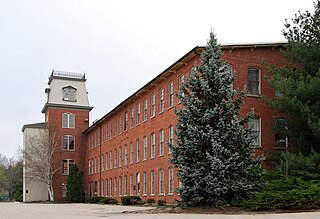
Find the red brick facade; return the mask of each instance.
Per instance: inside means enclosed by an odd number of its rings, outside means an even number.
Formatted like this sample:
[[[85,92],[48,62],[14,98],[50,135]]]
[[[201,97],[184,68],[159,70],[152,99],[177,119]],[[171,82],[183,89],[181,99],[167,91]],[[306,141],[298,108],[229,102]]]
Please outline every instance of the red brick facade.
[[[145,200],[149,198],[165,199],[169,204],[180,198],[175,190],[178,186],[177,169],[170,169],[171,165],[168,160],[170,156],[167,142],[173,136],[169,134],[170,127],[175,127],[176,119],[174,107],[181,107],[175,93],[171,98],[171,83],[173,83],[173,93],[177,92],[179,88],[179,81],[182,75],[186,78],[195,62],[199,63],[199,55],[202,49],[201,47],[196,47],[180,59],[142,88],[125,100],[84,132],[86,139],[84,143],[84,162],[82,166],[85,173],[84,182],[87,196],[92,196],[96,195],[113,197],[118,199],[125,195],[138,195]],[[247,85],[248,77],[248,68],[253,67],[259,69],[260,75],[260,95],[272,97],[276,94],[269,86],[265,78],[267,75],[266,64],[285,65],[287,62],[280,52],[283,44],[259,44],[257,45],[227,46],[223,47],[225,61],[232,65],[236,79],[233,87],[242,89]],[[258,96],[247,95],[244,99],[244,103],[240,112],[242,116],[246,115],[253,106],[256,115],[260,120],[261,126],[260,130],[261,148],[257,149],[256,153],[261,154],[268,150],[273,151],[275,147],[275,135],[273,131],[276,118],[282,116],[268,107]],[[83,124],[83,130],[87,126],[83,122],[87,112],[78,116],[79,122]],[[80,150],[74,156],[74,160],[81,160]],[[53,110],[49,113],[57,113],[56,117],[63,111]],[[147,139],[147,147],[145,156],[145,139]],[[145,106],[147,100],[146,111],[146,118],[144,118]],[[169,105],[173,97],[173,106]],[[153,145],[153,135],[156,139]],[[68,153],[61,153],[67,157]],[[264,165],[271,165],[265,161]],[[140,106],[140,115],[137,114]],[[76,146],[82,143],[77,141]],[[77,138],[81,139],[79,134]]]
[[[83,150],[83,145],[85,141],[83,137],[82,131],[89,127],[89,110],[77,109],[76,107],[72,108],[54,107],[48,107],[45,113],[47,121],[59,137],[59,141],[62,145],[63,140],[63,136],[74,136],[74,150],[69,150],[65,149],[61,146],[59,151],[55,154],[61,162],[61,169],[58,170],[54,176],[53,184],[54,190],[54,200],[58,201],[65,200],[65,195],[63,195],[63,190],[67,188],[65,187],[68,175],[63,173],[63,160],[71,160],[75,162],[81,170],[83,167],[83,156],[85,152]],[[62,128],[62,117],[63,113],[73,113],[75,120],[75,124],[74,128]]]

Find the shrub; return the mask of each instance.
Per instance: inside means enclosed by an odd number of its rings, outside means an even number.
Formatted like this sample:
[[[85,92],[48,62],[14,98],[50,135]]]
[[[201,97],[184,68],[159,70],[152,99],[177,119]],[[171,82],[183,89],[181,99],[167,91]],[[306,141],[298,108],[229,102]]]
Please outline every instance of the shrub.
[[[164,200],[158,200],[157,202],[158,206],[165,206],[166,205],[166,201]]]
[[[294,178],[287,181],[288,185],[284,185],[280,186],[280,181],[284,184],[287,183],[283,180],[279,180],[279,184],[275,183],[263,191],[258,192],[252,197],[241,202],[242,207],[249,210],[258,210],[281,209],[307,209],[312,208],[319,205],[320,199],[320,187],[318,181],[310,182],[302,181],[300,178],[296,179]],[[292,186],[293,182],[297,182],[296,187]]]
[[[152,204],[156,203],[155,199],[151,198],[147,199],[147,201],[148,204]]]
[[[100,202],[100,203],[105,204],[118,204],[118,200],[116,199],[105,197],[101,199]]]
[[[139,196],[124,196],[126,197],[122,197],[121,200],[122,205],[137,205],[141,199]]]
[[[99,196],[96,196],[88,198],[88,202],[91,203],[97,203],[101,201],[104,197]]]

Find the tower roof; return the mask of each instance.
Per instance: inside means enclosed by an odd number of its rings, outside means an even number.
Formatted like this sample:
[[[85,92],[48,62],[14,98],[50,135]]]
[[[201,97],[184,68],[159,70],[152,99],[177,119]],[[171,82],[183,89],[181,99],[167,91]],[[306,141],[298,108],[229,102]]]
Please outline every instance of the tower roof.
[[[57,70],[52,70],[52,72],[49,78],[48,85],[50,84],[53,78],[69,79],[74,80],[86,81],[85,74],[86,73],[80,73],[72,72]]]

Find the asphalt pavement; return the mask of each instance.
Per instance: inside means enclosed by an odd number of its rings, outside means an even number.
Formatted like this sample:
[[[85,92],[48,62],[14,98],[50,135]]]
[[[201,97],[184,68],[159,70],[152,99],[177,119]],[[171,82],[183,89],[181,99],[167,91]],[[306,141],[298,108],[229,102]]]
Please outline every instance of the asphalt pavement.
[[[183,219],[205,219],[209,218],[218,219],[320,219],[320,211],[316,212],[292,213],[270,214],[242,214],[238,215],[234,214],[168,214],[170,213],[151,214],[143,211],[153,208],[145,207],[111,205],[89,204],[61,204],[39,203],[5,203],[3,201],[0,205],[0,218],[7,219],[85,219],[99,219],[103,218],[112,219]]]

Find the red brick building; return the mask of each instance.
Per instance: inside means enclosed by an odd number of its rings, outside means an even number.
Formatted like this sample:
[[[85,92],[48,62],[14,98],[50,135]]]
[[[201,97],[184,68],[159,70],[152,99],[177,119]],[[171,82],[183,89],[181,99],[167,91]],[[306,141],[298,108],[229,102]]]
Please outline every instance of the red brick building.
[[[174,111],[174,107],[181,107],[175,94],[178,90],[180,85],[188,75],[195,62],[199,63],[199,55],[204,47],[195,47],[189,52],[148,83],[117,106],[83,132],[86,139],[84,151],[84,161],[83,165],[85,174],[84,180],[87,196],[107,196],[119,199],[121,196],[132,195],[138,195],[145,200],[149,198],[164,199],[169,203],[173,203],[179,197],[175,190],[179,185],[179,181],[176,175],[177,171],[168,161],[171,156],[167,141],[176,142],[174,133],[176,118]],[[255,118],[251,119],[249,123],[256,135],[256,154],[263,154],[267,151],[273,151],[281,146],[284,140],[273,132],[276,121],[281,121],[281,115],[267,106],[259,97],[261,96],[274,97],[275,93],[270,87],[266,79],[267,73],[266,64],[285,65],[287,62],[280,52],[284,45],[283,43],[268,43],[264,44],[223,45],[223,59],[231,65],[236,76],[234,87],[241,89],[246,85],[248,93],[245,98],[240,113],[244,117],[253,107],[255,112]],[[269,165],[267,158],[263,165]]]
[[[27,147],[27,139],[37,134],[37,130],[43,129],[46,122],[55,128],[62,144],[56,156],[61,162],[61,169],[54,176],[55,201],[65,200],[66,192],[66,183],[70,165],[76,163],[84,172],[84,185],[87,196],[107,196],[119,199],[123,196],[130,195],[138,195],[145,200],[149,198],[165,199],[169,204],[180,198],[175,190],[179,186],[179,181],[176,175],[177,171],[168,161],[171,155],[167,142],[176,142],[176,137],[174,133],[176,121],[174,107],[182,107],[175,95],[181,83],[185,81],[194,63],[200,63],[199,56],[204,47],[195,47],[148,83],[133,94],[100,119],[96,121],[89,127],[89,113],[92,108],[89,104],[85,83],[85,75],[67,72],[53,71],[50,77],[46,91],[48,98],[42,110],[45,115],[45,123],[30,124],[23,126],[24,138],[24,146]],[[256,153],[261,154],[281,148],[285,140],[280,136],[276,136],[273,130],[275,125],[282,120],[281,115],[270,108],[261,100],[260,96],[274,97],[275,93],[270,87],[265,79],[268,74],[266,64],[284,65],[288,61],[281,55],[280,50],[284,48],[284,43],[268,43],[262,44],[223,45],[223,59],[230,64],[236,77],[233,87],[241,89],[247,86],[247,92],[240,113],[243,117],[254,107],[255,117],[248,122],[256,136]],[[31,184],[24,180],[24,196],[24,201],[36,201],[47,200],[47,196],[45,186],[39,182]],[[24,172],[24,179],[26,179],[28,175],[25,167]],[[269,165],[267,156],[263,165]]]

